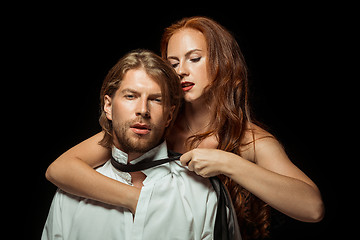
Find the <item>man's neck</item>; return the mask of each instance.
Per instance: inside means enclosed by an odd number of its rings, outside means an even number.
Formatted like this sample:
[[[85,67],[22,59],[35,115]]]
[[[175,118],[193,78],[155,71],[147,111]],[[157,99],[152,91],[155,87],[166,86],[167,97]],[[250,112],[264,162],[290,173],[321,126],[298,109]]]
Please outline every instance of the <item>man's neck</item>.
[[[118,149],[127,154],[128,157],[127,162],[128,164],[133,160],[142,156],[145,153],[133,152],[127,152],[123,149],[115,137],[113,140],[113,142],[114,146]]]
[[[135,159],[136,159],[142,156],[144,153],[127,153],[128,155],[128,164]]]
[[[123,153],[121,158],[123,162],[123,163],[127,162],[128,165],[131,161],[137,160],[135,161],[139,162],[137,161],[142,161],[142,158],[145,158],[152,157],[158,154],[164,155],[164,151],[166,155],[159,158],[163,158],[167,156],[166,144],[167,143],[163,142],[156,146],[146,152],[133,152],[125,151],[125,149],[121,147],[121,143],[120,145],[117,140],[114,140],[113,143],[115,148],[119,150]],[[165,148],[165,150],[159,151],[163,148]]]

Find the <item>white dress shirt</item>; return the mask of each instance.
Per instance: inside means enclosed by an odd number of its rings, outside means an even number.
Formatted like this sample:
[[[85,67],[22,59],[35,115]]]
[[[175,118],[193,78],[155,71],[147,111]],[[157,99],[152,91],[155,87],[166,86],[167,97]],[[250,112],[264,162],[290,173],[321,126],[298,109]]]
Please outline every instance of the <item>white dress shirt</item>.
[[[42,240],[50,239],[81,240],[102,240],[117,239],[132,240],[157,240],[162,239],[166,240],[175,239],[184,240],[213,239],[213,234],[217,205],[217,196],[208,179],[201,177],[181,166],[178,160],[141,171],[146,175],[137,205],[135,216],[127,209],[88,199],[78,197],[59,190],[55,194],[42,235]],[[112,166],[110,160],[96,170],[104,175],[124,183],[131,185],[131,174],[124,172],[120,172]],[[130,163],[134,164],[147,157],[154,156],[153,160],[167,158],[167,148],[165,142]],[[113,156],[119,163],[127,163],[127,154],[113,147]]]

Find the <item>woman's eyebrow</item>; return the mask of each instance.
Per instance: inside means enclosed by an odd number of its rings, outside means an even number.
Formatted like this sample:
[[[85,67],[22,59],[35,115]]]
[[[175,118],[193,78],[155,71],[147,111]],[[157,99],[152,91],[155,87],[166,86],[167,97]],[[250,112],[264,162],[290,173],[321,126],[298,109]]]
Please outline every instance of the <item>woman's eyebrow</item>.
[[[176,57],[174,56],[170,56],[166,58],[169,59],[167,60],[171,59],[178,60],[176,61],[180,60]]]
[[[192,53],[199,51],[201,52],[203,50],[197,49],[193,49],[189,51],[184,55],[188,58]]]

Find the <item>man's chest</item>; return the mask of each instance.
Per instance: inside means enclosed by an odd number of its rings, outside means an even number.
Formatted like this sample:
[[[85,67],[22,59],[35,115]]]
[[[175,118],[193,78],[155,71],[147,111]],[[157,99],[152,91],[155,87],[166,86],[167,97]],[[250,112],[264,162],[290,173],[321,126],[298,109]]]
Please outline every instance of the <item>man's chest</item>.
[[[146,178],[146,176],[143,172],[139,171],[140,172],[134,172],[130,173],[132,185],[135,187],[139,188],[140,190],[143,186],[143,183]]]
[[[204,224],[199,222],[200,215],[206,216],[205,212],[199,215],[199,210],[192,203],[195,201],[202,201],[205,199],[201,199],[196,200],[186,192],[185,185],[176,181],[171,181],[171,179],[163,179],[163,184],[151,184],[143,186],[140,194],[137,208],[134,217],[130,211],[124,208],[107,205],[94,201],[85,199],[79,203],[75,214],[69,227],[69,239],[84,239],[88,240],[95,239],[127,239],[131,240],[140,239],[198,239],[193,236],[201,234],[196,230],[196,226],[201,226]],[[206,207],[204,202],[204,212]]]

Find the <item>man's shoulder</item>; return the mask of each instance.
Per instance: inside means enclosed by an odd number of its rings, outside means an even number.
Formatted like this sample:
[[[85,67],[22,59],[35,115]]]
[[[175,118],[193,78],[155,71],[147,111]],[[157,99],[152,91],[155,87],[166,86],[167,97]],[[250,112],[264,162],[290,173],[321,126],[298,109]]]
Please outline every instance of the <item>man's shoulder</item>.
[[[188,204],[192,206],[193,211],[200,213],[196,215],[199,215],[207,211],[211,211],[216,208],[217,199],[217,195],[211,183],[209,178],[204,178],[189,170],[181,165],[180,161],[175,161],[171,163],[173,178],[176,178],[178,188],[177,188],[182,197],[179,199],[187,199]]]
[[[111,167],[110,160],[107,161],[102,165],[97,168],[96,167],[96,171],[102,174],[102,175],[106,175],[106,176],[110,174],[111,173],[110,169]]]
[[[60,205],[69,204],[76,204],[85,199],[82,197],[80,197],[64,191],[60,189],[58,189],[55,194],[54,197],[54,199],[60,203],[62,204]]]

